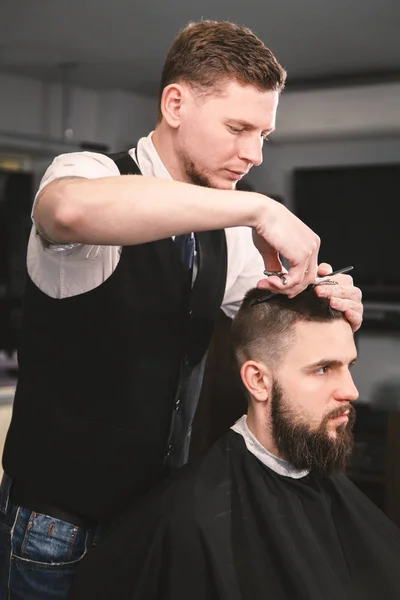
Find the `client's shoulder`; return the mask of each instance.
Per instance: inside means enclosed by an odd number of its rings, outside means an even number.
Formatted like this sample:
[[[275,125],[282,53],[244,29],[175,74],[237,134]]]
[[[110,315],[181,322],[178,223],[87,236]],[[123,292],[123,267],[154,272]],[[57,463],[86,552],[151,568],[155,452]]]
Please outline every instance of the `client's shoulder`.
[[[204,455],[175,474],[165,486],[163,491],[156,501],[156,509],[159,515],[174,520],[200,520],[218,511],[230,503],[230,490],[232,481],[231,472],[232,446],[232,435],[230,431],[229,433],[216,442]]]

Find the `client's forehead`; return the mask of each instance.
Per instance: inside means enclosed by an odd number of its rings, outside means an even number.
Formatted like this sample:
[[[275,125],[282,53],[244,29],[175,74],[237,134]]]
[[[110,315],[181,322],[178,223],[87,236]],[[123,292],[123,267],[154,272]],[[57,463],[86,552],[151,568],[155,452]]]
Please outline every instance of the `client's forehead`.
[[[353,362],[356,358],[357,354],[352,330],[348,322],[343,319],[339,319],[326,323],[310,322],[299,322],[294,325],[292,342],[282,357],[282,363],[299,366],[316,363],[321,360],[337,361],[343,364],[347,365]]]

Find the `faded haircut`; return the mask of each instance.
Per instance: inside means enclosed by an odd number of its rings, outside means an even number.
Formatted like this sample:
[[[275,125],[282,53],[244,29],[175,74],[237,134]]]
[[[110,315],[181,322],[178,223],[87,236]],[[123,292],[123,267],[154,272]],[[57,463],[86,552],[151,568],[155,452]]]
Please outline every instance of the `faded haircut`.
[[[254,288],[247,293],[238,312],[233,321],[231,332],[233,350],[239,367],[248,360],[258,360],[274,368],[294,341],[295,333],[295,324],[299,322],[314,322],[325,323],[340,319],[346,319],[343,313],[330,307],[329,300],[316,295],[313,288],[308,288],[301,293],[290,299],[284,294],[275,294],[265,301],[259,301],[268,295],[268,291]]]

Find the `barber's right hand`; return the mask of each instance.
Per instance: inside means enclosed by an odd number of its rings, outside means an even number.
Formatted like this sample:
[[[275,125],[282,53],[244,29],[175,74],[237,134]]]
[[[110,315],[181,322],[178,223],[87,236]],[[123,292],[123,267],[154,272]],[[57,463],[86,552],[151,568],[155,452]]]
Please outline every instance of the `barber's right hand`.
[[[293,297],[305,289],[309,284],[314,283],[317,276],[318,256],[320,245],[320,239],[312,230],[282,204],[264,196],[265,206],[261,213],[253,230],[253,241],[256,247],[263,257],[265,269],[269,271],[282,271],[282,264],[280,260],[280,256],[285,258],[288,262],[288,271],[285,276],[286,284],[279,276],[270,276],[258,282],[258,287],[266,289],[272,292],[284,293],[290,297]]]

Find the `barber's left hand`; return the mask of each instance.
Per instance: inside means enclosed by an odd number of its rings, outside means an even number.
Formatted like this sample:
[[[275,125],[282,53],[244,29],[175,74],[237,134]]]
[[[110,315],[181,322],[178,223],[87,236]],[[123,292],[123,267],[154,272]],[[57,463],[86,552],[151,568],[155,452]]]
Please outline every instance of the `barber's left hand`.
[[[315,287],[315,293],[319,296],[329,298],[331,307],[344,313],[351,325],[353,332],[357,331],[361,325],[363,317],[362,293],[360,289],[354,286],[352,277],[347,274],[333,275],[334,281],[337,281],[338,285],[326,285],[320,284]],[[333,270],[329,264],[325,263],[321,263],[318,267],[317,273],[318,277],[324,277],[329,275]]]

